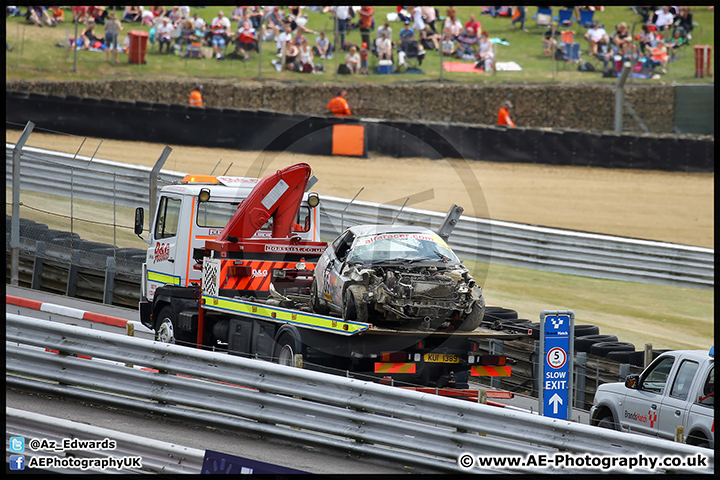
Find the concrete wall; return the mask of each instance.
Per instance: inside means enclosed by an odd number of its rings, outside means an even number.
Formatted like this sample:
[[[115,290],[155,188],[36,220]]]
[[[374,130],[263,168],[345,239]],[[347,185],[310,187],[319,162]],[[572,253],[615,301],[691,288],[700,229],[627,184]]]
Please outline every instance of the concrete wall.
[[[508,99],[515,105],[511,116],[518,126],[563,128],[612,131],[614,124],[614,87],[610,85],[491,85],[424,84],[400,85],[319,83],[315,84],[246,81],[236,82],[202,80],[205,106],[218,108],[263,109],[292,114],[325,115],[327,103],[341,87],[348,91],[348,99],[354,115],[359,117],[478,124],[494,124],[501,101]],[[19,91],[63,96],[72,95],[120,100],[186,104],[194,83],[187,81],[104,80],[71,82],[31,81],[8,81],[6,91]],[[674,133],[675,87],[670,85],[636,86],[626,86],[626,98],[652,133]],[[626,132],[641,132],[640,126],[626,113],[624,123]]]

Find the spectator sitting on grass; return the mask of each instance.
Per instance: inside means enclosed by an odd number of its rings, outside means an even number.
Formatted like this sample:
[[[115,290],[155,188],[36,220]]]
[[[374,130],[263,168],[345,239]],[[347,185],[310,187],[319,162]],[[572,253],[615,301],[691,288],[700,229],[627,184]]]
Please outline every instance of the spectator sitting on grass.
[[[455,56],[455,43],[452,39],[449,33],[446,33],[443,38],[441,45],[441,51],[444,56]]]
[[[562,34],[557,29],[557,23],[553,22],[550,28],[543,35],[542,40],[545,46],[544,54],[548,55],[557,48],[558,44],[558,37]],[[555,31],[553,37],[553,26]]]
[[[657,43],[656,47],[652,49],[650,62],[653,67],[659,65],[660,65],[663,73],[667,73],[666,67],[667,67],[669,61],[669,57],[666,45],[661,38]]]
[[[392,38],[392,29],[390,26],[389,22],[385,22],[383,25],[378,28],[376,33],[377,37],[375,38],[380,38],[383,33],[385,33],[387,38],[391,40]]]
[[[487,71],[491,69],[493,64],[494,58],[494,54],[492,42],[490,41],[488,32],[486,30],[482,32],[478,46],[478,51],[476,55],[477,62],[482,62],[482,68]]]
[[[414,36],[414,31],[410,26],[410,22],[406,20],[404,27],[400,30],[399,35],[399,41],[398,50],[400,51],[404,49],[404,45],[410,38],[410,37]]]
[[[152,10],[146,9],[145,10],[142,6],[140,7],[141,11],[141,25],[153,26],[155,23],[155,15],[154,15]]]
[[[590,49],[590,56],[596,56],[598,52],[597,43],[602,40],[606,33],[605,29],[599,25],[597,21],[593,21],[590,30],[589,28],[583,37],[589,41]]]
[[[223,50],[226,44],[227,35],[231,26],[229,19],[223,15],[224,13],[221,9],[213,20],[211,24],[212,35],[211,44],[218,60],[223,59]]]
[[[280,57],[282,56],[282,53],[286,43],[291,42],[293,38],[292,34],[292,30],[291,25],[288,24],[284,25],[284,31],[275,37],[278,52],[277,56]]]
[[[125,6],[124,13],[122,18],[122,22],[132,23],[141,21],[141,11],[140,7],[132,5]]]
[[[189,45],[199,40],[195,29],[194,24],[192,19],[187,19],[181,23],[180,37],[176,43],[181,46],[188,46],[189,50]]]
[[[151,9],[152,13],[155,18],[159,18],[163,17],[167,15],[167,11],[165,7],[163,6],[152,6]]]
[[[478,46],[479,40],[477,36],[476,36],[472,27],[468,27],[459,35],[455,39],[457,46],[456,50],[460,55],[464,55],[473,56]]]
[[[655,12],[653,18],[653,22],[656,26],[658,31],[662,31],[670,29],[673,24],[675,20],[669,6],[664,6]]]
[[[99,6],[88,6],[88,13],[93,20],[97,25],[104,25],[105,20],[109,12],[105,7]]]
[[[256,30],[259,29],[263,22],[263,8],[260,6],[248,6],[245,11],[246,19],[251,22],[251,24]]]
[[[637,39],[639,42],[641,54],[646,54],[655,44],[655,37],[654,33],[650,30],[648,25],[643,25],[641,32],[638,36]]]
[[[609,63],[613,60],[614,54],[609,37],[606,33],[601,40],[597,44],[597,51],[596,58],[603,61],[603,71],[607,68]]]
[[[179,6],[173,6],[167,16],[170,20],[173,26],[178,27],[180,26],[180,23],[183,19],[183,15],[181,11]]]
[[[301,65],[300,70],[307,73],[312,73],[314,68],[313,59],[313,54],[312,49],[309,45],[307,38],[303,38],[301,43],[299,47],[299,61]]]
[[[439,50],[439,43],[441,39],[441,36],[433,31],[427,23],[424,29],[420,33],[419,37],[421,45],[427,50]]]
[[[688,36],[689,39],[691,39],[690,32],[694,29],[693,20],[693,16],[690,11],[690,7],[683,6],[679,9],[680,11],[676,18],[675,25],[673,32],[673,37],[675,37],[675,33],[679,32],[681,36]]]
[[[624,48],[623,46],[627,40],[631,40],[631,36],[628,30],[627,25],[624,21],[618,24],[612,38],[612,43],[620,55],[620,51]]]
[[[238,22],[238,29],[242,28],[242,25],[245,20],[244,8],[241,6],[236,6],[231,13],[230,18],[231,22]]]
[[[388,38],[387,34],[384,30],[376,40],[375,44],[378,57],[379,60],[392,60],[392,41]]]
[[[156,29],[155,37],[158,41],[159,45],[159,53],[163,54],[163,45],[166,46],[165,50],[165,54],[170,54],[170,49],[172,40],[171,33],[175,28],[170,21],[169,17],[163,17]]]
[[[313,53],[318,56],[322,59],[332,59],[332,53],[333,49],[329,39],[326,39],[325,32],[321,31],[318,37],[316,38],[315,43],[316,44],[313,48]]]
[[[32,22],[41,27],[45,25],[53,25],[52,21],[44,6],[28,6],[28,12],[25,18],[29,18]]]
[[[87,50],[92,47],[94,47],[96,43],[102,43],[101,39],[95,36],[95,30],[94,32],[95,23],[91,20],[83,31],[80,36],[80,40],[79,44],[82,44],[81,50]]]
[[[449,32],[453,41],[462,31],[463,27],[461,22],[457,18],[454,13],[448,16],[445,20],[444,27],[444,31],[449,28]]]
[[[52,6],[48,8],[50,9],[49,16],[54,27],[59,23],[64,23],[64,12],[61,6]]]
[[[264,21],[261,25],[261,34],[263,41],[269,41],[277,38],[285,29],[282,20],[282,14],[278,6],[270,6],[268,14],[264,17]],[[278,46],[278,50],[280,50],[282,46]]]
[[[256,32],[249,21],[245,20],[237,33],[236,42],[236,50],[242,59],[246,58],[250,58],[251,54],[247,56],[247,52],[258,51],[258,37]]]
[[[468,28],[472,28],[472,29],[475,33],[475,35],[480,35],[482,31],[482,27],[481,23],[476,20],[476,18],[475,14],[470,14],[469,21],[464,25],[464,29],[467,30]]]
[[[204,34],[207,28],[206,22],[200,17],[198,13],[194,13],[192,19],[195,30],[199,31],[201,35],[205,35]]]
[[[360,69],[360,57],[357,51],[357,49],[353,44],[349,49],[348,53],[345,56],[345,63],[347,67],[351,74],[358,74]]]
[[[422,6],[422,10],[425,23],[429,26],[433,33],[437,34],[437,30],[435,24],[437,17],[437,11],[435,7],[429,6]]]
[[[300,65],[298,61],[299,50],[297,46],[291,41],[287,41],[284,45],[285,59],[285,70],[292,71],[299,71]]]

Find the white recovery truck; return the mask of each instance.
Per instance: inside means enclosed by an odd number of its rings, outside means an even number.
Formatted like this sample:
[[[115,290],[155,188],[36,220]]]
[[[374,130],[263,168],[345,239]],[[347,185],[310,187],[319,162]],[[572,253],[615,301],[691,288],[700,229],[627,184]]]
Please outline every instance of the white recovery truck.
[[[313,313],[308,304],[315,266],[328,244],[320,240],[319,196],[305,191],[312,173],[308,164],[296,164],[261,179],[256,178],[188,175],[180,183],[163,187],[150,228],[139,311],[142,324],[155,331],[157,340],[219,350],[316,370],[338,373],[368,374],[373,377],[390,377],[396,382],[429,386],[467,388],[468,375],[510,375],[512,360],[502,356],[478,354],[478,340],[490,338],[512,339],[527,336],[527,331],[475,329],[471,331],[386,328],[362,321],[343,319],[340,315]],[[134,233],[143,233],[144,210],[137,208]]]

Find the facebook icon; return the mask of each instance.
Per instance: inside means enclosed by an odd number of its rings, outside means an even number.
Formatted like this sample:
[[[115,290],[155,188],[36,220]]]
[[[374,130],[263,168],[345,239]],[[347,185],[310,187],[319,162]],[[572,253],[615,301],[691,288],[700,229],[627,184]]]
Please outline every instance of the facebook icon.
[[[9,460],[9,464],[10,470],[24,470],[25,466],[25,459],[24,455],[10,455]]]

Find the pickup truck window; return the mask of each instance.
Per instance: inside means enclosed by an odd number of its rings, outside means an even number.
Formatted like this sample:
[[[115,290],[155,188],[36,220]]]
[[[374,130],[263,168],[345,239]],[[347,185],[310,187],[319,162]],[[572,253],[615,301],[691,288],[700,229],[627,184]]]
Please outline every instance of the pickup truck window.
[[[705,381],[701,396],[699,402],[704,405],[712,405],[714,408],[714,365],[710,371],[706,380]]]
[[[655,366],[642,381],[641,390],[662,394],[666,385],[670,371],[675,359],[674,357],[665,357],[658,363]]]
[[[691,385],[695,377],[699,364],[693,361],[686,360],[682,362],[679,368],[670,393],[670,396],[678,399],[687,400]]]

